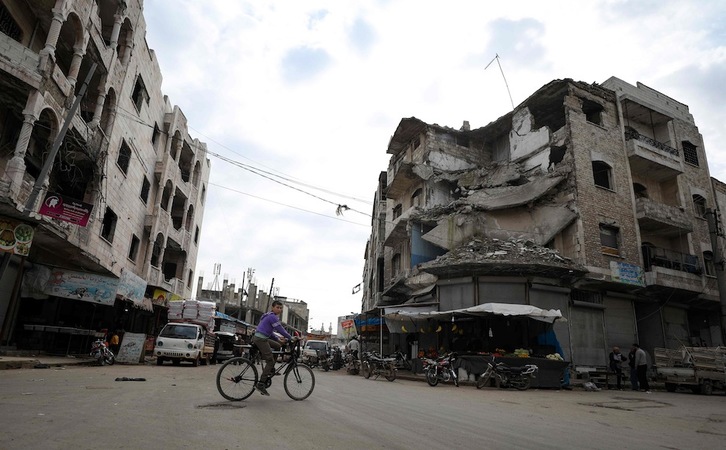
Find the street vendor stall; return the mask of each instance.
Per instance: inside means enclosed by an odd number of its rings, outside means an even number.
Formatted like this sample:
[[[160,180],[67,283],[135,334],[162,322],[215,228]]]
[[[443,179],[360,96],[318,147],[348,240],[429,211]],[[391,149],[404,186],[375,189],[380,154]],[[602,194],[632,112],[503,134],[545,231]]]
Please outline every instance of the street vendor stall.
[[[407,305],[385,308],[384,316],[388,329],[394,332],[411,335],[410,331],[415,332],[419,348],[418,354],[413,356],[412,367],[417,367],[415,357],[431,357],[444,352],[454,351],[461,355],[457,364],[471,376],[475,377],[484,372],[492,354],[497,355],[497,360],[513,366],[536,364],[541,369],[533,386],[559,388],[569,362],[562,361],[563,352],[555,336],[552,324],[557,320],[565,320],[559,310],[546,310],[530,305],[502,303],[486,303],[471,307],[445,311],[435,311],[431,304],[424,308],[417,308]]]

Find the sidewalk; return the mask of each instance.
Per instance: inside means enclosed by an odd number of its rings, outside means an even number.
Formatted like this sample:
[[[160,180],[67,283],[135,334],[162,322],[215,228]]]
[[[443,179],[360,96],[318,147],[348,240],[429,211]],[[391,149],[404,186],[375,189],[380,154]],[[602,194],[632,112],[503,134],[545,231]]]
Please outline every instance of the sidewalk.
[[[17,369],[31,369],[35,368],[42,369],[56,367],[70,366],[89,365],[97,364],[95,360],[89,357],[64,356],[44,355],[39,355],[24,356],[4,355],[0,355],[0,370]]]

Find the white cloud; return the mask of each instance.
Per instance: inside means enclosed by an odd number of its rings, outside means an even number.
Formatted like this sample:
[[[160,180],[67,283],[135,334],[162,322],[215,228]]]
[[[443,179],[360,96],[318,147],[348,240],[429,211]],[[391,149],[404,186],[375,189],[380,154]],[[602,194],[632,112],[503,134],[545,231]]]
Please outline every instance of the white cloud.
[[[427,122],[456,127],[468,119],[473,127],[484,126],[512,109],[500,63],[514,103],[520,103],[541,86],[558,77],[599,83],[614,75],[632,84],[642,82],[688,105],[705,140],[712,176],[725,180],[723,113],[726,61],[723,2],[663,1],[561,1],[556,4],[534,0],[511,2],[452,1],[444,3],[413,0],[369,1],[241,1],[145,0],[147,40],[159,59],[164,80],[163,90],[186,114],[193,135],[207,144],[210,151],[259,168],[280,173],[332,192],[311,191],[323,198],[369,213],[379,174],[387,168],[386,146],[401,118],[415,116]],[[361,282],[370,218],[350,211],[341,218],[335,216],[335,206],[292,190],[214,158],[197,267],[209,282],[214,262],[239,283],[247,267],[255,268],[258,282],[269,287],[273,277],[281,295],[308,301],[314,326],[335,322],[335,317],[360,309],[360,294],[351,295],[351,288]],[[346,194],[369,203],[358,202],[332,193]],[[484,70],[497,53],[501,59]]]

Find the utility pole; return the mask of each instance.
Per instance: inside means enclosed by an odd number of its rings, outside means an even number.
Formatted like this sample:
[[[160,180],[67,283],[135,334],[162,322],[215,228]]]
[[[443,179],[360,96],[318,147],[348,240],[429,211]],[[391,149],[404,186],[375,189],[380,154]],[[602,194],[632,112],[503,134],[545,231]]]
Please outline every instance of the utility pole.
[[[265,312],[270,310],[272,300],[274,300],[273,295],[274,297],[273,291],[274,293],[274,279],[273,277],[272,281],[269,294]]]
[[[98,64],[93,63],[79,91],[71,108],[67,114],[61,129],[55,139],[52,147],[40,173],[37,178],[34,186],[26,202],[25,209],[25,213],[30,215],[34,208],[39,194],[53,165],[56,156],[74,116],[85,93]]]
[[[713,259],[719,294],[721,314],[720,318],[722,345],[726,342],[726,279],[725,264],[719,243],[719,236],[723,236],[719,227],[718,210],[707,209],[706,215],[712,248]]]

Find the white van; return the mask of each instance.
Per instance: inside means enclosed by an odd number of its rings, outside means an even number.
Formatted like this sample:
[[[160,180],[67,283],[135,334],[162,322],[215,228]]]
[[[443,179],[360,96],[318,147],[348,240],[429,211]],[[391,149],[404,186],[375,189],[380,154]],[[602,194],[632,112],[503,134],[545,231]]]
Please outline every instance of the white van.
[[[206,364],[209,362],[214,350],[214,335],[207,332],[205,328],[199,324],[182,322],[170,322],[165,325],[156,339],[154,354],[157,359],[157,365],[161,365],[167,360],[171,360],[174,365],[178,365],[182,361],[190,361],[196,367],[199,363]]]

